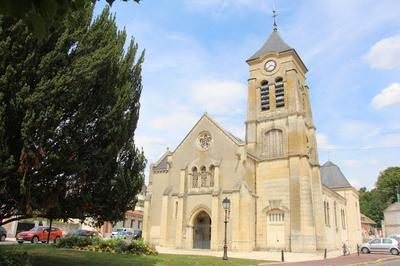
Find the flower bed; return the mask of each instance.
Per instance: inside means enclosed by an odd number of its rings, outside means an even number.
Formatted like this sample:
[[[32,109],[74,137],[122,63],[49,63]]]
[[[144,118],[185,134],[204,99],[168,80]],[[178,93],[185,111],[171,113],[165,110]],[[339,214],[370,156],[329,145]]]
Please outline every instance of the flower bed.
[[[98,238],[88,238],[76,236],[73,236],[62,239],[55,247],[62,248],[69,248],[83,250],[99,252],[124,253],[122,254],[148,255],[156,255],[157,251],[152,247],[140,240],[136,240],[128,241],[120,239],[112,240],[105,240]]]

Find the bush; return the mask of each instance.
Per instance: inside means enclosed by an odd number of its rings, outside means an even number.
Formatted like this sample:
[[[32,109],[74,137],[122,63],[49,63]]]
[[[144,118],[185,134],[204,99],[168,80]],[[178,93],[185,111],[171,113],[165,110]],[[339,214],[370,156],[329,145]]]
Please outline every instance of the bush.
[[[31,262],[30,256],[25,252],[21,252],[12,251],[8,252],[0,253],[0,265],[9,266],[30,266],[34,265]]]
[[[106,252],[119,253],[141,255],[156,255],[157,253],[154,247],[152,247],[145,243],[141,240],[136,240],[128,241],[120,239],[108,240],[103,240],[99,238],[88,238],[76,236],[72,236],[62,239],[55,247],[62,248],[71,248],[99,252]]]

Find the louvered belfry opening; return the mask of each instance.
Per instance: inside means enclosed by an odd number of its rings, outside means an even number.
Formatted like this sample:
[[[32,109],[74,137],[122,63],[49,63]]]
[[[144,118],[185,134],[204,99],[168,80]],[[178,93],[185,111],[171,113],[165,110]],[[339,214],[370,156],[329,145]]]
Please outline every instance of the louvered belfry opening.
[[[283,80],[282,78],[278,78],[276,79],[275,88],[275,92],[276,106],[277,108],[284,107],[285,105],[284,89],[284,85]]]
[[[268,81],[263,81],[261,84],[260,94],[261,102],[261,111],[266,111],[270,110],[270,105],[269,88]]]

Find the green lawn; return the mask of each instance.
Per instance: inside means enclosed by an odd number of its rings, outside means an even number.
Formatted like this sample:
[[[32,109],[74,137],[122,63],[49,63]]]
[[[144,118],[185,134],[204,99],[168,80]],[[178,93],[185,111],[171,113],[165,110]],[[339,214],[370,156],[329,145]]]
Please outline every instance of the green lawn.
[[[178,255],[173,255],[161,254],[153,256],[141,256],[94,252],[73,250],[69,249],[61,249],[51,246],[37,244],[39,245],[28,245],[0,245],[0,252],[15,251],[26,251],[31,257],[34,265],[43,266],[58,266],[77,265],[94,266],[105,265],[109,266],[132,265],[141,265],[145,266],[152,265],[171,265],[175,266],[188,265],[192,266],[197,265],[257,265],[266,261],[239,259],[230,259],[224,262],[221,258],[204,256]]]

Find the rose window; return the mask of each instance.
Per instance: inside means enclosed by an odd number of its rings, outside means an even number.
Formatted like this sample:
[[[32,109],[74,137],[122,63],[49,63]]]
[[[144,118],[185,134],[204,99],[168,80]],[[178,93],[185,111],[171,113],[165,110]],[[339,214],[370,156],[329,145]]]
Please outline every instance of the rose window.
[[[198,139],[198,143],[199,147],[203,150],[208,150],[211,145],[212,141],[212,137],[211,137],[210,133],[206,132],[202,132],[199,136]]]

